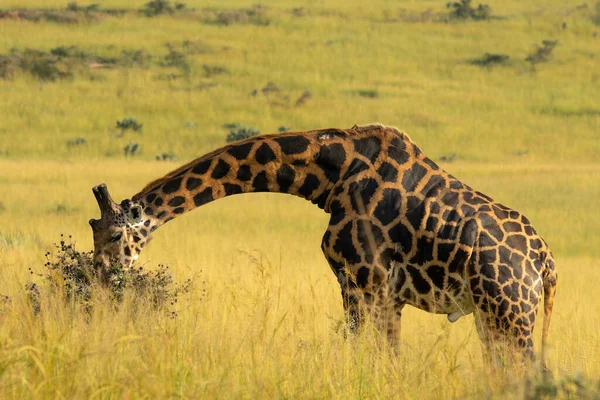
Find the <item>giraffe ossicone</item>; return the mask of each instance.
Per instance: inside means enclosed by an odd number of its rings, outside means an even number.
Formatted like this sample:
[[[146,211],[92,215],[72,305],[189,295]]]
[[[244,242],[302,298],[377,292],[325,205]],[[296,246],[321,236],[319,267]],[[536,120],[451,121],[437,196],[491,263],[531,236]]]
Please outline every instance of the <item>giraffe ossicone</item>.
[[[501,359],[502,347],[509,346],[517,356],[533,359],[533,331],[538,310],[543,297],[542,365],[557,281],[557,275],[551,251],[526,217],[462,183],[424,155],[406,134],[392,127],[370,125],[341,129],[329,129],[259,136],[225,146],[201,157],[152,182],[131,198],[118,204],[112,200],[105,185],[96,186],[93,190],[101,211],[101,219],[90,221],[94,236],[94,262],[101,268],[114,261],[131,266],[155,230],[163,224],[202,205],[227,196],[255,192],[282,192],[306,198],[332,216],[320,246],[340,285],[343,303],[351,328],[358,328],[366,316],[373,317],[392,345],[398,343],[402,310],[407,304],[429,312],[445,314],[451,323],[473,312],[479,335],[493,359]]]

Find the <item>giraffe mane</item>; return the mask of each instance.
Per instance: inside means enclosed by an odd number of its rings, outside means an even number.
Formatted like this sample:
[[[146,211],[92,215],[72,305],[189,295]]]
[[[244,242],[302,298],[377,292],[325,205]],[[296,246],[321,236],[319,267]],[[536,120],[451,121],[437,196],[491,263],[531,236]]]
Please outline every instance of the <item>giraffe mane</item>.
[[[132,200],[137,200],[173,178],[184,171],[186,171],[194,165],[198,163],[222,153],[235,146],[251,141],[261,140],[260,139],[286,135],[311,134],[320,134],[328,132],[334,133],[338,135],[346,135],[351,136],[360,135],[375,130],[390,130],[412,142],[409,136],[395,127],[384,125],[380,123],[373,123],[365,125],[355,125],[351,128],[347,130],[332,128],[301,132],[288,132],[284,134],[267,134],[253,137],[226,145],[195,159],[187,163],[159,178],[147,184],[140,192],[133,196]]]
[[[136,200],[144,196],[146,193],[151,191],[168,181],[182,172],[188,170],[192,166],[198,163],[207,159],[215,156],[231,148],[234,144],[238,144],[243,142],[237,142],[230,145],[225,146],[208,153],[189,162],[172,171],[161,177],[147,184],[140,192],[133,196],[132,200]]]

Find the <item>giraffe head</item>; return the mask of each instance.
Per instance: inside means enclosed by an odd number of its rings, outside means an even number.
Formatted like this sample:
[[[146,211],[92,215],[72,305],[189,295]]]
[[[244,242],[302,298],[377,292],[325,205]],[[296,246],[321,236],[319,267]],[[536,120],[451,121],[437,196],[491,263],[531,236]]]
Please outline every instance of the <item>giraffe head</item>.
[[[130,200],[125,200],[118,204],[114,202],[109,194],[105,183],[92,188],[100,209],[102,218],[96,220],[92,218],[89,222],[93,230],[94,246],[94,263],[97,267],[106,268],[113,262],[118,262],[125,268],[131,267],[148,240],[150,221],[145,217],[142,207]]]

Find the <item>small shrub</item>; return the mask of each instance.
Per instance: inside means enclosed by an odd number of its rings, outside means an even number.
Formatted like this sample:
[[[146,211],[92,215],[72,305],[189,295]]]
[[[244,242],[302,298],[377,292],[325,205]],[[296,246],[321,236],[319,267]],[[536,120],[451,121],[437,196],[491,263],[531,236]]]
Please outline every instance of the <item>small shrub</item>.
[[[124,136],[125,132],[128,130],[132,130],[135,132],[140,132],[143,126],[143,124],[139,123],[136,119],[135,117],[128,117],[121,120],[117,120],[116,124],[116,128],[120,129],[121,131],[119,135],[117,136],[121,137]]]
[[[559,42],[558,41],[542,40],[542,46],[536,46],[536,50],[528,55],[525,60],[530,63],[533,70],[537,64],[547,62],[552,59],[552,53],[554,49]]]
[[[164,45],[180,52],[188,55],[195,54],[202,54],[211,53],[214,51],[212,47],[203,41],[201,40],[184,40],[180,42],[168,42]]]
[[[21,68],[29,72],[34,76],[43,81],[55,81],[59,79],[72,78],[73,76],[72,66],[68,63],[48,53],[33,49],[27,49],[22,53]]]
[[[263,95],[267,96],[273,93],[277,93],[281,92],[281,89],[273,82],[269,81],[261,90],[261,91],[263,94]]]
[[[141,12],[148,17],[153,17],[164,14],[171,14],[176,10],[171,4],[169,0],[152,0],[144,5],[144,7]]]
[[[279,133],[283,133],[291,131],[291,128],[290,128],[286,126],[279,126],[277,130]]]
[[[175,153],[171,152],[167,153],[163,153],[156,156],[156,160],[159,161],[176,161],[177,159]]]
[[[144,8],[140,11],[148,17],[153,17],[166,14],[172,14],[176,11],[182,11],[186,9],[186,4],[177,2],[173,6],[169,0],[152,0],[144,5]]]
[[[378,91],[374,89],[360,89],[362,90],[358,90],[357,93],[360,97],[371,98],[378,98],[379,96]]]
[[[265,26],[270,25],[271,21],[267,14],[267,8],[261,5],[257,4],[248,9],[243,9],[231,10],[216,12],[209,12],[204,19],[205,23],[215,24],[228,26],[238,24],[249,24],[261,26]]]
[[[86,142],[84,138],[79,137],[79,138],[74,139],[67,141],[67,146],[70,147],[76,147],[85,144]]]
[[[140,149],[140,147],[138,143],[131,141],[123,148],[124,154],[126,156],[133,156],[139,153]]]
[[[291,12],[293,16],[298,17],[303,17],[307,15],[307,14],[306,10],[302,7],[298,7],[296,8],[292,8]]]
[[[60,79],[73,78],[76,72],[86,71],[90,69],[117,65],[126,66],[148,66],[151,57],[142,50],[124,50],[120,57],[110,57],[102,56],[83,50],[76,46],[58,46],[47,52],[35,49],[13,49],[10,54],[0,55],[0,78],[9,79],[19,72],[29,73],[43,81],[55,81]]]
[[[136,50],[123,50],[121,53],[121,59],[119,60],[119,64],[124,66],[131,67],[139,67],[143,68],[148,67],[151,61],[152,57],[146,50],[142,49]]]
[[[455,153],[450,153],[447,155],[442,155],[439,160],[443,162],[452,162],[456,160],[457,154]]]
[[[304,104],[309,100],[312,98],[312,93],[309,91],[307,90],[302,93],[302,95],[296,100],[295,104],[296,106],[300,106]]]
[[[486,20],[491,18],[492,11],[490,7],[484,4],[479,4],[476,9],[472,5],[472,0],[461,0],[458,2],[451,2],[447,3],[446,7],[450,10],[449,18],[452,20],[465,20],[469,19],[476,20]]]
[[[229,124],[229,126],[232,126],[231,130],[226,138],[227,143],[235,142],[249,138],[260,134],[260,131],[251,127],[243,126],[236,124]]]
[[[83,60],[87,60],[90,56],[90,55],[81,50],[76,46],[60,46],[50,50],[50,54],[55,56],[59,58],[75,58]]]
[[[182,52],[177,50],[172,44],[167,43],[168,54],[163,57],[159,64],[160,66],[165,67],[173,67],[179,69],[184,76],[188,76],[190,72],[191,68],[190,63],[186,56],[186,54]]]
[[[580,375],[566,376],[556,379],[546,376],[530,378],[525,382],[525,392],[523,398],[528,400],[549,399],[585,399],[594,400],[599,398],[600,394],[600,381],[595,381]]]
[[[210,77],[215,75],[224,74],[230,72],[223,66],[219,65],[215,66],[211,66],[204,63],[203,67],[206,77]]]
[[[32,282],[27,284],[25,288],[35,315],[41,311],[40,297],[47,292],[61,294],[67,302],[81,304],[87,311],[91,310],[92,303],[97,295],[106,295],[116,306],[123,301],[126,293],[131,294],[131,298],[136,304],[149,303],[155,309],[164,309],[172,314],[177,315],[170,309],[177,301],[179,296],[190,291],[193,286],[193,282],[190,278],[182,284],[175,283],[167,265],[159,265],[157,271],[148,271],[140,267],[124,268],[120,265],[113,263],[108,269],[101,271],[94,267],[92,257],[93,251],[81,252],[77,250],[69,237],[68,243],[62,234],[59,244],[54,243],[55,251],[46,253],[45,272],[36,276],[43,278],[41,283]]]
[[[491,67],[499,65],[507,65],[509,58],[509,56],[504,54],[499,54],[485,53],[482,57],[470,60],[469,63],[473,65],[484,67]]]

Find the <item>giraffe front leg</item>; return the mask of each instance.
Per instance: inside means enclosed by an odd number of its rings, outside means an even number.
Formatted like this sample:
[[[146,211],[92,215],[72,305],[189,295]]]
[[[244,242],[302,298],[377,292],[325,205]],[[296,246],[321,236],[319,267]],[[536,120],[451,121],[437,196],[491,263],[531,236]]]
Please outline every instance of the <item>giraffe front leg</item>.
[[[337,274],[338,281],[341,287],[341,291],[347,326],[350,333],[355,334],[357,333],[363,324],[364,320],[364,311],[361,307],[362,301],[361,295],[356,286],[348,277],[344,271],[340,270]]]
[[[377,327],[380,333],[385,334],[386,339],[389,347],[395,351],[399,349],[401,330],[401,314],[404,304],[399,305],[387,305],[383,306],[379,309],[380,311],[376,321]]]
[[[396,346],[399,341],[401,308],[390,307],[391,303],[387,284],[388,280],[389,260],[381,238],[374,233],[376,227],[370,226],[363,220],[347,222],[343,229],[339,230],[331,226],[324,236],[322,244],[322,249],[340,285],[349,330],[353,333],[357,332],[363,324],[365,319],[369,318],[380,333],[387,338],[391,345]]]

